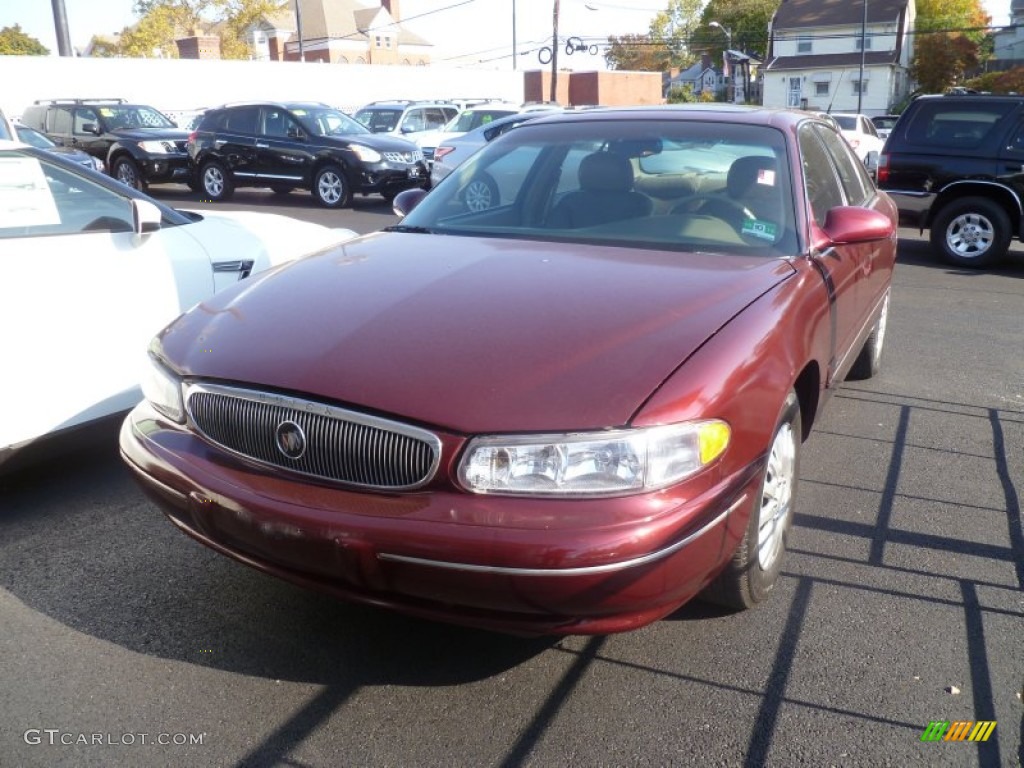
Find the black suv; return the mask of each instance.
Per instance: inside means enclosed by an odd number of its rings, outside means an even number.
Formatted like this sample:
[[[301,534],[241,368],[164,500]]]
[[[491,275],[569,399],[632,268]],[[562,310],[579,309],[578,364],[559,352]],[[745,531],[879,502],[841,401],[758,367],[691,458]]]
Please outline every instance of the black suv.
[[[167,116],[150,106],[128,103],[122,99],[52,99],[36,101],[25,109],[21,117],[22,123],[43,133],[58,145],[82,150],[104,161],[109,174],[127,185],[140,190],[150,183],[187,183],[190,178],[190,166],[186,148],[187,132],[178,128]]]
[[[350,204],[353,193],[378,193],[389,200],[405,189],[424,186],[428,179],[422,153],[411,141],[396,137],[375,135],[348,115],[326,104],[303,102],[231,104],[208,110],[197,128],[188,138],[188,151],[196,174],[195,183],[201,193],[213,200],[228,199],[237,185],[266,187],[283,194],[297,188],[309,189],[320,204],[329,208],[339,208]]]
[[[877,169],[878,186],[889,193],[899,208],[901,224],[929,230],[932,245],[952,265],[979,268],[995,265],[1005,256],[1013,237],[1022,238],[1024,220],[1024,97],[972,94],[918,96],[906,107],[888,136]]]

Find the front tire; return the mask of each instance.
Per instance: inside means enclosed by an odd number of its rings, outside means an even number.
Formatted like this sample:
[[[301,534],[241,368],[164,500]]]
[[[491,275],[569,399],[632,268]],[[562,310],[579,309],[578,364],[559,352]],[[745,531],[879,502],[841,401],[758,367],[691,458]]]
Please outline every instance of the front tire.
[[[234,186],[231,178],[225,167],[219,161],[209,161],[202,168],[200,181],[203,195],[212,201],[222,201],[230,198],[234,191]]]
[[[1003,208],[989,199],[980,197],[969,197],[953,201],[940,210],[931,225],[930,236],[932,245],[946,261],[956,266],[980,269],[992,266],[1003,259],[1009,248],[1012,233],[1009,217]]]
[[[313,180],[312,193],[320,205],[327,208],[343,208],[351,203],[351,189],[347,178],[341,168],[332,164],[323,167],[317,172]]]
[[[113,177],[125,185],[137,190],[144,191],[145,186],[139,166],[131,157],[120,157],[114,163],[112,171]]]
[[[736,609],[746,609],[766,600],[777,582],[793,517],[799,473],[802,426],[800,407],[795,392],[790,391],[781,409],[769,449],[759,491],[755,497],[745,534],[726,569],[700,595],[703,600]]]
[[[890,292],[887,291],[883,300],[881,311],[874,327],[865,342],[847,376],[848,380],[864,380],[872,378],[879,373],[881,356],[884,344],[889,306]]]

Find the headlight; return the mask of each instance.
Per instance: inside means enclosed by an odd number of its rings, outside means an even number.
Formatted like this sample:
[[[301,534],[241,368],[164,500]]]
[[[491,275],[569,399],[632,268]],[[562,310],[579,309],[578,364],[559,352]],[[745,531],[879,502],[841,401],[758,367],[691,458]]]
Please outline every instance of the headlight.
[[[376,163],[382,160],[381,154],[375,150],[363,145],[353,143],[349,147],[361,161],[369,163]]]
[[[458,473],[460,483],[470,492],[518,495],[575,496],[595,496],[645,492],[673,485],[692,475],[713,461],[725,451],[730,439],[730,427],[719,419],[648,428],[584,433],[477,437],[471,441],[460,463]]]
[[[143,150],[152,154],[166,154],[172,151],[172,148],[167,141],[150,140],[148,141],[139,141],[138,146]]]
[[[143,394],[148,402],[158,411],[177,423],[184,423],[185,419],[181,382],[150,354],[149,363],[144,373],[141,385]]]

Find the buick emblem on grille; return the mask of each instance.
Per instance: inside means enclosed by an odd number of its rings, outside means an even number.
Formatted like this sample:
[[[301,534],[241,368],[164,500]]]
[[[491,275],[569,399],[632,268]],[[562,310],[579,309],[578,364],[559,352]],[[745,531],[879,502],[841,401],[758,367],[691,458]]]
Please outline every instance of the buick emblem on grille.
[[[275,431],[275,440],[277,449],[286,457],[293,460],[301,459],[306,450],[307,444],[305,434],[300,425],[289,419],[278,424]]]

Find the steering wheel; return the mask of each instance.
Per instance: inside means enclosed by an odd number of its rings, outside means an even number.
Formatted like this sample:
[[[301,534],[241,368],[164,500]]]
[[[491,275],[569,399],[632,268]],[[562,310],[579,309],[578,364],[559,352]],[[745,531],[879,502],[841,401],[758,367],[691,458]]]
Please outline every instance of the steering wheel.
[[[680,200],[671,210],[671,214],[700,214],[712,216],[725,220],[739,232],[745,220],[756,218],[743,204],[729,197],[697,194],[688,196]]]

